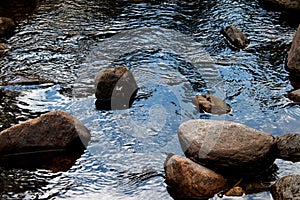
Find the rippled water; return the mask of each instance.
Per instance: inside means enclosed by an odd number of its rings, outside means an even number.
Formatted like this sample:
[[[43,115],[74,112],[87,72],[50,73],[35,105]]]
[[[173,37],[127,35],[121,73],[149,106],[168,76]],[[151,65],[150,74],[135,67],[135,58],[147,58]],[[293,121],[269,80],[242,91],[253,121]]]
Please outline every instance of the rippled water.
[[[189,119],[206,118],[236,121],[275,135],[292,132],[299,133],[300,106],[295,105],[284,96],[288,91],[292,90],[288,74],[284,67],[285,57],[296,29],[280,12],[268,11],[261,7],[258,1],[235,0],[205,1],[99,1],[76,1],[49,0],[34,2],[35,12],[22,14],[29,17],[19,22],[15,35],[8,40],[9,50],[7,54],[0,57],[1,103],[3,120],[0,124],[1,130],[26,119],[35,117],[47,111],[60,109],[68,111],[82,121],[91,132],[92,139],[86,151],[68,172],[53,173],[43,170],[32,171],[18,170],[0,170],[0,188],[1,198],[32,199],[171,199],[164,183],[163,164],[167,153],[183,154],[177,138],[177,128],[180,123]],[[100,69],[121,64],[130,67],[140,88],[135,101],[131,109],[119,111],[99,111],[95,109],[93,77]],[[190,102],[196,93],[212,93],[223,99],[232,106],[233,110],[229,115],[217,116],[198,112]],[[220,33],[221,27],[234,24],[248,34],[251,41],[250,45],[245,51],[232,48]],[[300,164],[276,160],[279,167],[279,177],[300,172]],[[239,198],[242,199],[271,199],[270,193],[266,192]]]

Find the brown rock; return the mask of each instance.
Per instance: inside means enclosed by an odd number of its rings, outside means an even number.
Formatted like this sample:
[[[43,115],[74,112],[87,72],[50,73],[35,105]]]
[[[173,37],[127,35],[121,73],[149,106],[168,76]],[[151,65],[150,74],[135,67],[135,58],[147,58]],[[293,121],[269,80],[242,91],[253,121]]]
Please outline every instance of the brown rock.
[[[294,37],[292,43],[291,47],[288,53],[287,62],[287,68],[292,74],[290,75],[296,76],[300,76],[300,25],[299,25]]]
[[[0,37],[3,36],[7,36],[11,35],[14,31],[15,27],[15,24],[13,20],[9,18],[4,17],[0,17]]]
[[[7,44],[5,43],[0,43],[0,55],[5,54],[5,53],[7,50],[6,51],[7,47]]]
[[[268,3],[271,3],[279,8],[281,8],[281,10],[296,10],[294,11],[300,10],[300,0],[265,0],[267,4]]]
[[[120,67],[105,69],[100,71],[96,77],[95,84],[96,82],[96,90],[95,95],[97,99],[96,104],[98,109],[125,109],[130,107],[133,102],[136,93],[138,88],[134,78],[128,67],[122,66],[118,66]]]
[[[222,31],[222,32],[229,41],[235,46],[242,49],[247,47],[250,43],[250,41],[247,37],[242,31],[235,27],[236,26],[230,25],[232,26],[225,27]]]
[[[291,100],[295,102],[300,103],[300,89],[293,91],[287,94],[287,97]]]
[[[181,124],[178,130],[179,141],[184,152],[187,157],[200,163],[207,167],[216,171],[233,174],[233,175],[244,174],[261,173],[272,165],[275,159],[276,149],[276,142],[274,137],[268,134],[251,128],[241,124],[227,121],[205,120],[200,119],[196,120],[191,120]]]
[[[300,162],[300,135],[298,134],[285,134],[276,137],[277,148],[278,150],[277,158],[279,158],[285,160],[296,162]]]
[[[4,163],[8,161],[17,162],[18,167],[22,167],[22,163],[26,167],[34,163],[37,164],[39,160],[46,160],[53,156],[61,155],[68,151],[73,153],[80,152],[85,149],[87,144],[90,139],[90,133],[81,122],[69,114],[63,111],[53,111],[40,116],[39,118],[32,119],[19,124],[0,132],[0,163],[5,165],[10,163]]]
[[[271,187],[271,193],[274,200],[299,200],[300,198],[300,175],[291,175],[287,176],[277,180],[275,184]]]
[[[238,186],[236,186],[232,188],[225,193],[226,196],[243,196],[245,193],[244,189]]]
[[[225,178],[221,175],[190,160],[191,159],[185,158],[177,155],[173,155],[168,157],[165,163],[166,183],[169,187],[168,189],[171,195],[176,199],[202,198],[211,198],[216,194],[227,188],[227,182]]]
[[[199,109],[209,113],[216,114],[225,114],[230,112],[231,110],[230,106],[223,101],[216,97],[210,94],[201,94],[203,95],[198,95],[194,98],[193,102]]]

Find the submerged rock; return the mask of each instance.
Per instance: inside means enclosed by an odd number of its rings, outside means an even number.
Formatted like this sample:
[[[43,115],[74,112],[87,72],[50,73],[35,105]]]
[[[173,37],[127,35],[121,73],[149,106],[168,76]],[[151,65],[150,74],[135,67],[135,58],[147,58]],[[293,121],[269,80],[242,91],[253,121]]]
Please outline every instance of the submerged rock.
[[[285,134],[276,137],[277,149],[278,149],[277,158],[279,158],[284,160],[296,162],[300,162],[300,135],[298,134]]]
[[[300,89],[293,91],[287,94],[287,97],[291,100],[295,102],[300,103]]]
[[[291,175],[287,176],[277,180],[275,184],[271,187],[271,193],[274,200],[295,200],[300,199],[300,175]]]
[[[288,53],[287,62],[287,68],[290,72],[292,76],[300,76],[300,25],[299,25],[294,37],[292,43],[291,47]]]
[[[171,196],[176,199],[190,199],[195,198],[199,199],[206,198],[211,198],[216,194],[224,190],[228,187],[226,179],[221,175],[209,169],[198,164],[187,158],[182,157],[177,155],[173,155],[168,157],[165,163],[166,181],[165,181],[168,186],[168,190]]]
[[[90,139],[90,133],[81,122],[66,112],[62,111],[54,111],[41,115],[40,117],[30,120],[24,122],[9,128],[1,132],[0,133],[0,164],[8,167],[31,168],[46,166],[45,162],[50,165],[49,160],[55,159],[57,157],[62,156],[70,158],[78,156],[78,152],[81,154],[86,147]],[[55,163],[56,166],[59,163]]]
[[[230,25],[232,26],[225,27],[222,31],[222,32],[225,36],[235,47],[240,48],[242,49],[247,47],[250,43],[250,41],[247,37],[242,31],[235,27],[236,26]]]
[[[275,160],[276,154],[276,143],[275,139],[272,135],[259,131],[238,123],[226,121],[207,120],[200,119],[196,120],[191,120],[181,124],[178,130],[179,141],[186,156],[209,168],[218,172],[236,175],[241,174],[253,174],[262,173],[272,165]]]
[[[216,97],[210,94],[201,94],[203,95],[198,95],[194,98],[193,103],[197,106],[199,110],[202,110],[209,113],[216,114],[225,114],[230,112],[231,110],[230,106],[223,101]]]
[[[6,37],[11,35],[11,33],[12,35],[15,29],[15,24],[13,20],[9,18],[4,17],[0,17],[0,37],[3,36],[1,37]]]
[[[96,104],[97,109],[126,109],[130,107],[134,100],[134,98],[138,89],[137,85],[133,76],[128,67],[122,66],[118,66],[120,67],[104,69],[98,73],[95,79],[96,90],[95,95],[97,99]]]

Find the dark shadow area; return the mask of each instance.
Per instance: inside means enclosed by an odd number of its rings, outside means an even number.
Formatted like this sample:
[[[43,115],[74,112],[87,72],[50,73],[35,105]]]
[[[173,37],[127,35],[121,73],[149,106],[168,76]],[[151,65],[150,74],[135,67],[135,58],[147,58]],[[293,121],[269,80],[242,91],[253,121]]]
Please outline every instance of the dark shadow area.
[[[34,12],[37,6],[37,0],[0,0],[0,17],[7,17],[13,19],[14,21],[18,21],[28,19]]]

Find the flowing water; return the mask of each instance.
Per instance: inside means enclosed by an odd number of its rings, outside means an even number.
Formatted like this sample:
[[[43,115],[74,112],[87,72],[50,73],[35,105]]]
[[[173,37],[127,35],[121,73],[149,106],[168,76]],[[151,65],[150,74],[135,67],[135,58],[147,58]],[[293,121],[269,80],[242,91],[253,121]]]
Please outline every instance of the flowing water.
[[[67,111],[82,121],[91,132],[92,138],[86,151],[71,169],[66,172],[51,173],[45,170],[30,171],[13,169],[0,171],[0,199],[172,199],[166,190],[163,165],[168,152],[183,155],[177,136],[177,129],[179,124],[190,119],[202,118],[235,121],[275,135],[286,133],[300,133],[300,106],[294,104],[283,95],[292,90],[289,75],[285,68],[285,61],[296,26],[280,12],[266,10],[256,1],[236,0],[184,1],[115,1],[47,0],[43,1],[31,2],[33,9],[27,4],[26,13],[8,11],[0,8],[1,15],[14,15],[19,21],[15,35],[8,40],[9,51],[0,57],[1,130],[25,120],[36,117],[45,112],[59,109]],[[118,111],[101,111],[95,109],[94,85],[93,80],[97,72],[104,68],[126,64],[132,71],[139,87],[136,100],[130,109]],[[191,102],[194,96],[199,93],[211,93],[225,100],[233,109],[230,114],[221,116],[199,113]],[[233,24],[245,32],[251,41],[250,46],[244,50],[238,50],[232,47],[220,33],[221,28]],[[300,172],[300,164],[278,160],[278,177]],[[273,199],[267,191],[257,194],[244,196],[237,199]]]

